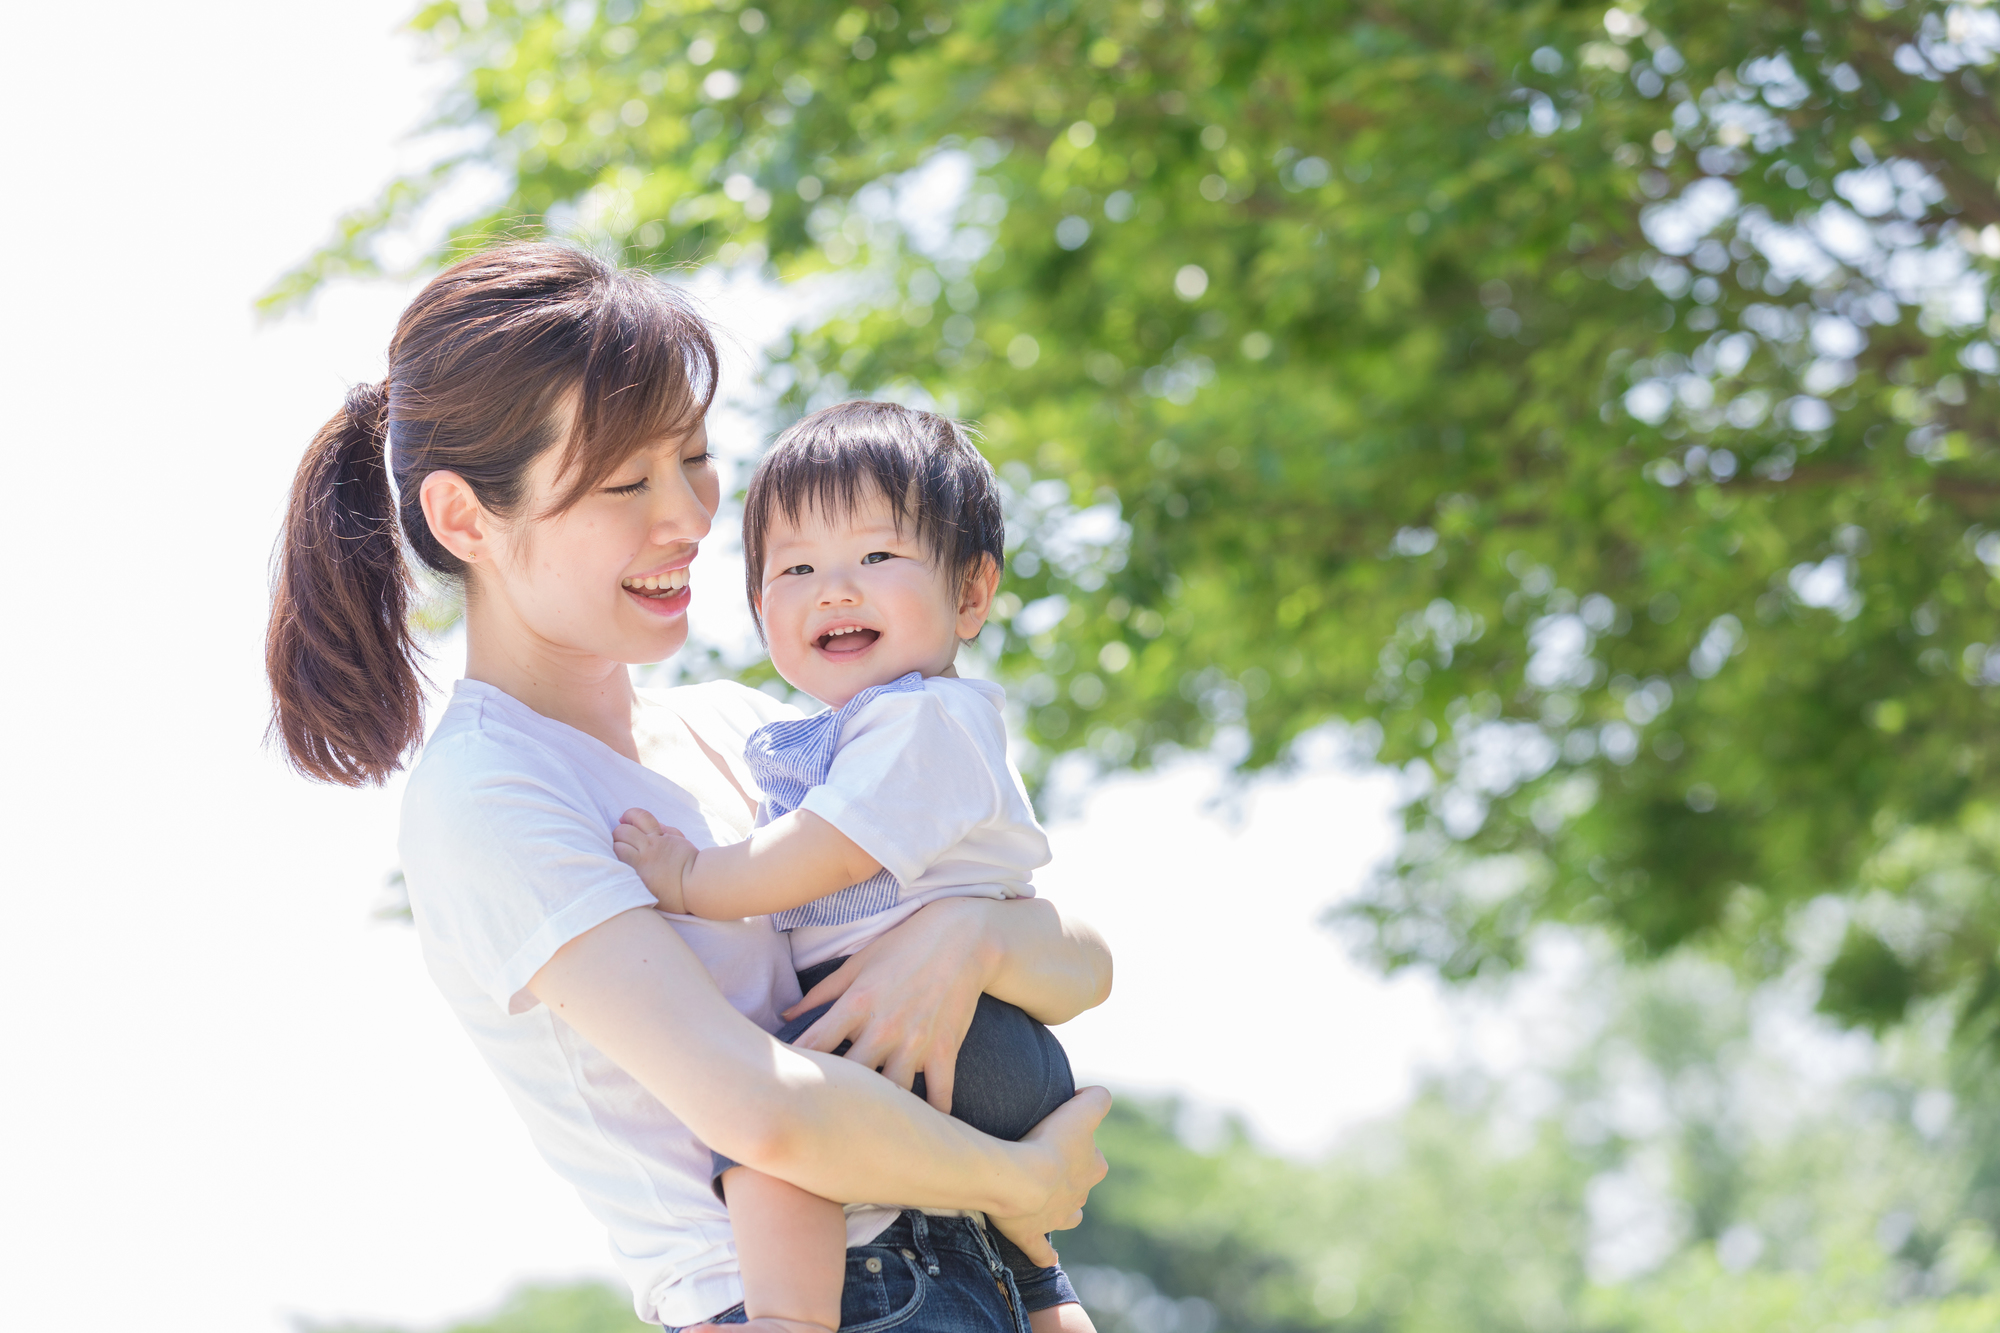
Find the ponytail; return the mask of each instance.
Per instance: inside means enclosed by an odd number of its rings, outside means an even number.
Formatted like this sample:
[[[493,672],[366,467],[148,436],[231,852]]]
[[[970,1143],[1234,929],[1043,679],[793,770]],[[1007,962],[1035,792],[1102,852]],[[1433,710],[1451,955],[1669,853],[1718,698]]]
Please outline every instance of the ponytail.
[[[407,615],[410,590],[384,448],[387,432],[387,386],[374,384],[352,387],[342,410],[315,436],[296,473],[278,552],[265,664],[274,695],[273,730],[294,767],[310,777],[350,786],[379,784],[395,771],[422,736],[422,683]]]

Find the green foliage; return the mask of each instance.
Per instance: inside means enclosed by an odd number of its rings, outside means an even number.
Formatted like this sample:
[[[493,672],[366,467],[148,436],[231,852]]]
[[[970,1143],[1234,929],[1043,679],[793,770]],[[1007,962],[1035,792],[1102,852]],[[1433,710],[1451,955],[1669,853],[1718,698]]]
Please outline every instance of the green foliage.
[[[553,5],[432,3],[415,20],[463,70],[440,120],[471,135],[459,162],[498,170],[505,198],[457,231],[463,240],[541,224],[651,261],[761,265],[774,276],[849,275],[836,315],[781,347],[772,385],[792,411],[860,391],[931,401],[978,420],[1018,499],[1006,620],[991,638],[1041,751],[1118,767],[1205,745],[1267,765],[1306,731],[1337,720],[1423,784],[1400,860],[1347,915],[1382,959],[1460,978],[1515,963],[1537,922],[1590,924],[1642,957],[1697,941],[1766,976],[1794,960],[1793,915],[1815,897],[1903,893],[1873,870],[1898,838],[1955,832],[1994,792],[2000,477],[1986,287],[2000,254],[2000,122],[1987,91],[2000,29],[1983,3],[1623,1],[1620,6],[1321,0],[976,0],[962,5],[625,0]],[[1917,929],[1882,935],[1859,916],[1827,997],[1846,1018],[1881,1024],[1940,994],[1976,1009],[1993,993],[1992,950],[1911,949],[1988,908],[1965,904]],[[330,272],[358,271],[454,174],[402,181],[276,294],[293,299]]]

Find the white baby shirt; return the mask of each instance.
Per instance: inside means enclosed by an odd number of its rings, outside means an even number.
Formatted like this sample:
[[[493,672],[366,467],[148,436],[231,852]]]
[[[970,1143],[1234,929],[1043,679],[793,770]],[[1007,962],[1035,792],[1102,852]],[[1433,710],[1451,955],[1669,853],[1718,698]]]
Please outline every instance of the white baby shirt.
[[[911,674],[812,718],[770,724],[753,735],[746,758],[765,794],[758,821],[765,824],[797,806],[826,820],[883,866],[883,875],[773,917],[775,925],[790,931],[793,962],[801,969],[856,951],[933,900],[950,897],[1032,897],[1031,872],[1051,860],[1047,838],[1036,820],[1019,773],[1008,758],[1003,689],[987,681]]]

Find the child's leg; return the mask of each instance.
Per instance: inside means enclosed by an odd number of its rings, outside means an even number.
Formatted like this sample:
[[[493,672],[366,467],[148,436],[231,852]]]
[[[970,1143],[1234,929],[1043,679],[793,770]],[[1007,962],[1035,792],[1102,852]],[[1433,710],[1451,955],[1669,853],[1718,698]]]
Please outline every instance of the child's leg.
[[[1094,1326],[1081,1304],[1069,1302],[1029,1312],[1028,1317],[1031,1333],[1095,1333]]]
[[[736,1165],[722,1176],[743,1279],[746,1314],[751,1322],[763,1319],[797,1321],[833,1331],[839,1328],[846,1253],[846,1232],[842,1206],[749,1168]]]

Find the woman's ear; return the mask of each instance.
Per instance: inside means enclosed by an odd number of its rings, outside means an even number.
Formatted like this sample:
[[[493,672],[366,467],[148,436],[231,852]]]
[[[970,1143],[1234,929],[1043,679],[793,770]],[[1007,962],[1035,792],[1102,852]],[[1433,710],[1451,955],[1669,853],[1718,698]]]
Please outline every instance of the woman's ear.
[[[467,564],[477,564],[491,537],[488,515],[462,476],[448,471],[436,471],[427,475],[421,484],[420,501],[428,525],[434,537],[447,552]]]
[[[957,619],[957,635],[962,640],[971,640],[980,633],[991,611],[1001,574],[999,563],[991,555],[981,555],[976,565],[967,573],[961,589]]]

